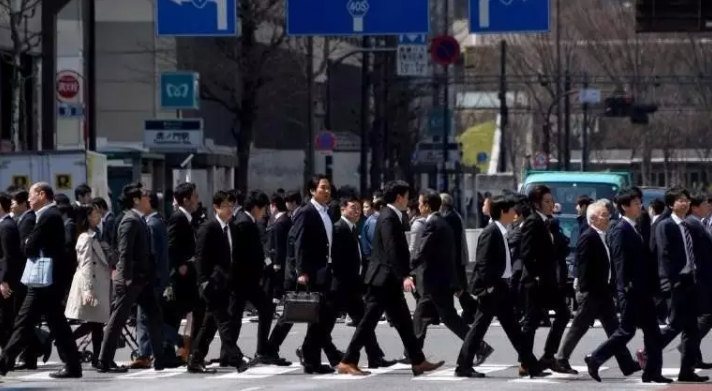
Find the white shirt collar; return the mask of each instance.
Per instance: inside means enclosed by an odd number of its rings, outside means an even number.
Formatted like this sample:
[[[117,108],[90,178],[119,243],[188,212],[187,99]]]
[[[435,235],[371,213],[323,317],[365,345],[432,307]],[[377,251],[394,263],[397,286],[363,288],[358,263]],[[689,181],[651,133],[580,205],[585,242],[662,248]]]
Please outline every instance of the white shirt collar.
[[[500,231],[505,238],[507,234],[507,232],[508,232],[506,227],[499,221],[497,220],[493,220],[494,223]]]
[[[623,220],[627,222],[634,228],[636,227],[636,223],[633,220],[626,216],[622,216],[622,220]]]
[[[541,212],[537,210],[536,212],[540,217],[544,222],[545,220],[545,222],[549,220],[549,217],[544,214]]]
[[[178,209],[185,215],[188,220],[189,223],[192,222],[192,216],[186,209],[181,206],[179,206]]]
[[[593,229],[600,235],[605,235],[605,232],[601,230],[594,226],[595,225],[590,224],[589,227]]]
[[[137,209],[136,208],[132,208],[132,211],[138,215],[139,217],[143,217],[145,216],[144,213],[143,213]]]
[[[254,216],[249,212],[245,210],[244,213],[254,222],[256,222],[256,220]]]
[[[399,210],[395,206],[391,204],[387,204],[387,208],[388,207],[395,211],[399,217],[400,220],[402,220],[402,214],[403,212]]]
[[[239,211],[243,210],[242,206],[236,206],[234,211],[233,212],[233,216],[236,216],[238,212],[241,212]]]
[[[38,210],[37,209],[36,214],[37,220],[39,220],[41,214],[50,208],[56,205],[55,201],[50,203],[42,207]]]
[[[287,212],[278,212],[274,217],[274,219],[275,221],[279,219],[280,217],[286,213]]]
[[[159,213],[155,211],[153,212],[146,217],[147,220],[158,214]]]
[[[103,215],[101,220],[103,220],[107,219],[108,216],[112,213],[111,211],[107,211],[107,213],[106,211],[104,215]]]
[[[345,221],[351,230],[353,230],[355,225],[355,224],[346,218],[347,217],[341,216],[341,220]]]
[[[318,212],[322,213],[326,213],[327,211],[327,207],[324,205],[323,205],[317,201],[313,198],[311,198],[310,201],[312,204],[313,205],[314,205]]]
[[[216,213],[215,218],[219,223],[221,227],[224,230],[226,226],[227,227],[229,226],[226,222],[222,221],[218,215]]]
[[[672,220],[678,225],[680,225],[684,220],[679,217],[674,213],[672,213],[671,216]]]

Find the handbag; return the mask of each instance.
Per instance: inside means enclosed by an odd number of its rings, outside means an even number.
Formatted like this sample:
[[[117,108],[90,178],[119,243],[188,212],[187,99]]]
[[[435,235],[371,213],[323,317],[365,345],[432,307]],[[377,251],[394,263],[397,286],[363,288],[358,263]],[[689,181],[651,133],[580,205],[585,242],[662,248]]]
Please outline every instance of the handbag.
[[[43,288],[50,287],[53,283],[53,258],[45,257],[41,251],[40,256],[36,258],[28,258],[20,281],[24,285],[30,288]]]
[[[286,292],[285,295],[282,318],[285,323],[319,323],[319,316],[322,303],[322,295],[317,292]]]

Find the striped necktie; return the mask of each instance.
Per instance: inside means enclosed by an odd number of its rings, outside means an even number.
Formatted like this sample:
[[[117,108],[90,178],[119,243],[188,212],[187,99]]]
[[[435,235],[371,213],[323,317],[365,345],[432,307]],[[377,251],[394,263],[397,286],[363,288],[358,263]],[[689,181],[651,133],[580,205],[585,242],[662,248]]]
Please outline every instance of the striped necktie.
[[[683,228],[685,245],[688,256],[687,265],[690,269],[690,271],[695,271],[695,260],[693,243],[692,238],[690,231],[689,225],[685,220],[680,224]]]

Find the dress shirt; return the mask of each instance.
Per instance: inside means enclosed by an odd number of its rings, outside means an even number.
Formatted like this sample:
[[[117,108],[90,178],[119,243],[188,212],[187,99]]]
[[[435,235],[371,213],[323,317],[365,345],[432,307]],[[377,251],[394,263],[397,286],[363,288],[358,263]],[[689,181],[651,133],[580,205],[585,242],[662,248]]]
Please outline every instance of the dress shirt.
[[[688,229],[684,223],[684,219],[679,218],[674,212],[670,215],[672,219],[679,228],[681,235],[683,239],[683,243],[685,251],[686,259],[686,264],[684,268],[680,271],[680,274],[688,274],[695,269],[694,258],[694,254],[690,254],[690,250],[687,245],[687,239],[688,235],[691,239],[691,234]]]
[[[38,210],[36,212],[36,220],[39,221],[41,214],[51,207],[56,205],[56,203],[54,202],[52,202],[42,207]]]
[[[331,252],[333,236],[333,225],[331,219],[328,214],[328,210],[326,206],[319,203],[312,197],[310,201],[318,212],[320,216],[325,230],[327,235],[329,250],[329,256],[328,263],[331,263]]]
[[[254,222],[256,223],[256,220],[254,216],[249,212],[245,211],[244,213]]]
[[[387,204],[387,206],[396,212],[400,220],[402,221],[402,213],[404,213],[397,208],[391,204]]]
[[[511,253],[509,247],[507,237],[507,230],[505,226],[498,220],[494,220],[494,223],[502,234],[503,235],[503,239],[505,251],[506,259],[505,269],[501,277],[502,278],[507,279],[511,278],[513,274],[512,269]]]
[[[191,213],[189,213],[186,209],[181,206],[180,205],[178,209],[185,215],[188,220],[189,223],[193,222],[192,221],[192,217]]]
[[[218,221],[224,233],[226,227],[228,235],[227,236],[231,254],[232,255],[233,246],[231,233],[230,229],[229,224],[228,224],[220,219],[216,214],[215,217],[217,221]]]

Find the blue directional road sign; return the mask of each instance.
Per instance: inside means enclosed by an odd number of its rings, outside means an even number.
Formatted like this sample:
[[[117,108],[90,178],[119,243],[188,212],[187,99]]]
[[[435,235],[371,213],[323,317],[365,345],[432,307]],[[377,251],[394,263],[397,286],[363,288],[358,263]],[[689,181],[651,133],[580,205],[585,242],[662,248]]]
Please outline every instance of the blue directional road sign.
[[[429,0],[287,0],[287,33],[294,36],[317,35],[397,35],[402,34],[429,33]]]
[[[156,36],[161,37],[172,37],[181,36],[200,37],[234,36],[238,34],[237,0],[155,0],[156,8],[155,12],[156,18]]]
[[[199,87],[199,77],[198,73],[192,72],[165,72],[161,74],[160,82],[161,94],[161,109],[166,110],[191,109],[198,109],[200,100]]]
[[[470,32],[479,34],[486,33],[538,33],[550,31],[551,0],[469,0],[469,18]]]

